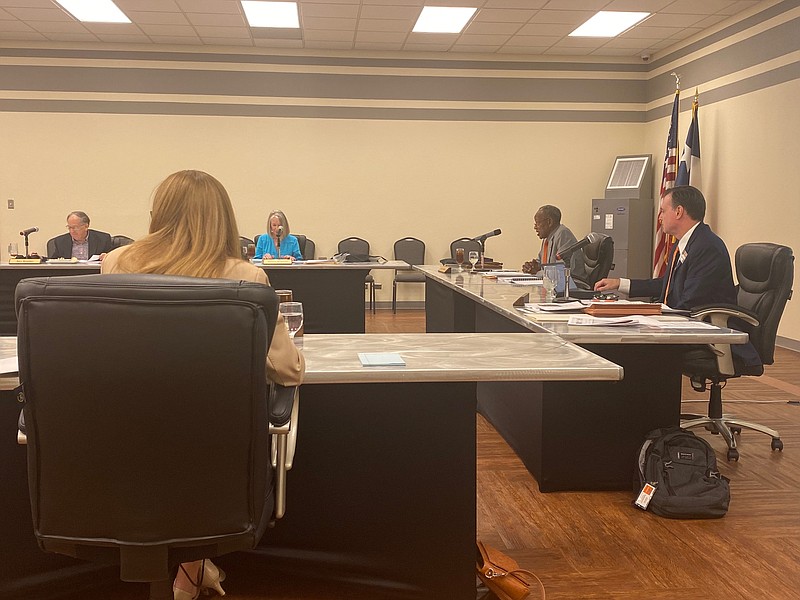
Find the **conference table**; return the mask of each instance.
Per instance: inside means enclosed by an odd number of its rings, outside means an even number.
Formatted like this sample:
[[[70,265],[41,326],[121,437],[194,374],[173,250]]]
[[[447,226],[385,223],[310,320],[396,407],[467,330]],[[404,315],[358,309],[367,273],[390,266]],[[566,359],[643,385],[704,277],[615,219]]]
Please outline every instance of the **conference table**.
[[[511,384],[533,396],[539,386],[562,381],[581,383],[618,381],[624,373],[618,365],[547,332],[537,336],[502,333],[442,334],[348,334],[306,335],[300,340],[307,363],[306,380],[301,387],[297,452],[288,479],[286,516],[267,532],[256,550],[218,559],[221,565],[234,564],[263,571],[265,583],[273,576],[305,578],[311,576],[359,583],[373,591],[376,598],[475,599],[476,476],[476,386],[491,382]],[[71,586],[98,578],[98,566],[39,552],[32,533],[26,481],[26,449],[16,444],[16,424],[19,407],[11,390],[19,383],[14,374],[0,377],[0,458],[5,472],[0,512],[4,532],[0,545],[0,598],[16,592],[32,598],[43,596],[69,581]],[[399,353],[406,366],[362,366],[357,353]],[[0,338],[0,357],[16,353],[15,337]],[[115,569],[102,571],[106,579],[118,577]]]
[[[431,332],[497,332],[557,335],[565,343],[574,343],[623,367],[624,380],[616,382],[542,382],[536,387],[518,385],[512,382],[482,382],[478,384],[478,409],[493,425],[515,451],[536,479],[541,491],[617,489],[630,489],[632,485],[633,457],[649,431],[662,427],[677,426],[680,422],[682,359],[687,345],[720,343],[729,344],[745,343],[748,338],[745,333],[691,321],[682,316],[668,315],[657,317],[664,325],[685,328],[675,329],[644,326],[568,326],[566,314],[525,313],[519,304],[544,301],[544,290],[540,284],[514,285],[476,273],[464,272],[441,273],[436,266],[417,266],[426,276],[426,331]],[[544,359],[542,353],[536,353],[535,360]]]
[[[294,300],[304,303],[304,330],[309,333],[365,333],[364,294],[365,280],[370,271],[376,269],[390,269],[407,270],[411,268],[406,262],[393,260],[384,262],[348,263],[336,263],[332,261],[309,261],[283,265],[279,264],[263,265],[258,261],[253,263],[265,270],[274,289],[292,289]],[[14,291],[19,281],[25,278],[36,277],[95,274],[100,272],[100,263],[87,263],[0,264],[0,335],[16,335],[16,317],[14,307]]]

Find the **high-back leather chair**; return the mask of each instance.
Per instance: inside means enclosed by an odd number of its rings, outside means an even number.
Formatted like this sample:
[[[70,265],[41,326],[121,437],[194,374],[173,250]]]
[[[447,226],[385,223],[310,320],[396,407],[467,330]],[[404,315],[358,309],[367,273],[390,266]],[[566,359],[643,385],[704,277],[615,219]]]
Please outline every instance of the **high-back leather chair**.
[[[55,240],[55,236],[47,241],[46,246],[47,257],[54,257],[57,252],[56,244]]]
[[[121,580],[151,582],[151,597],[172,597],[171,582],[178,563],[254,547],[274,514],[282,511],[276,485],[285,475],[273,467],[270,455],[271,431],[288,428],[291,412],[286,404],[272,400],[266,376],[266,356],[277,319],[277,298],[272,288],[257,283],[158,275],[92,275],[26,279],[17,288],[19,373],[23,388],[30,494],[34,532],[42,549],[94,561],[120,564]],[[278,445],[278,466],[285,464],[285,451]],[[279,421],[269,425],[269,415]]]
[[[424,264],[425,256],[425,245],[423,241],[413,237],[405,237],[394,242],[394,259],[404,261],[410,265],[417,265]],[[393,281],[393,288],[392,307],[393,313],[396,313],[396,296],[398,283],[425,283],[425,274],[421,272],[412,270],[395,270],[395,275]]]
[[[584,289],[593,290],[596,282],[608,276],[609,272],[613,268],[614,250],[613,238],[604,234],[596,233],[592,235],[597,238],[592,242],[583,248],[583,255],[585,270],[585,274],[581,277],[573,277],[579,287]]]
[[[368,257],[370,253],[370,245],[368,241],[359,237],[353,236],[342,240],[338,243],[337,250],[338,254],[345,253],[361,255]],[[369,292],[369,306],[371,311],[375,314],[376,306],[376,297],[375,290],[383,288],[381,284],[375,281],[373,276],[370,272],[364,280]]]
[[[124,246],[132,244],[134,241],[134,239],[124,235],[116,235],[112,237],[112,249],[115,249]]]
[[[306,242],[302,251],[303,259],[306,260],[311,260],[315,259],[316,254],[315,249],[315,243],[311,238],[306,238]]]
[[[750,243],[737,248],[735,259],[737,279],[737,304],[717,307],[699,307],[693,315],[719,326],[741,329],[744,321],[753,327],[749,330],[750,340],[764,365],[773,365],[777,329],[786,304],[792,293],[794,256],[790,247],[769,243]],[[763,365],[747,366],[737,359],[730,346],[717,344],[712,351],[701,348],[687,353],[683,372],[690,377],[694,389],[698,391],[711,390],[707,416],[681,415],[689,420],[682,423],[683,428],[705,426],[722,435],[728,445],[727,460],[738,460],[739,455],[734,434],[740,433],[742,428],[752,429],[770,436],[772,450],[783,450],[783,444],[777,431],[759,424],[739,420],[723,414],[721,390],[728,379],[744,376],[760,376],[763,372]]]

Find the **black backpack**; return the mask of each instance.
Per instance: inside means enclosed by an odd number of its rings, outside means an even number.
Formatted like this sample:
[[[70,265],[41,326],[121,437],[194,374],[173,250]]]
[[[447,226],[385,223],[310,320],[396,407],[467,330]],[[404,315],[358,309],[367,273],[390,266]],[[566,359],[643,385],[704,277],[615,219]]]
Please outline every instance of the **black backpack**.
[[[651,430],[639,451],[634,486],[638,499],[634,504],[661,516],[671,518],[718,518],[726,515],[730,500],[729,480],[718,472],[715,451],[706,441],[687,430],[677,427]],[[641,507],[642,491],[653,491],[649,504]]]

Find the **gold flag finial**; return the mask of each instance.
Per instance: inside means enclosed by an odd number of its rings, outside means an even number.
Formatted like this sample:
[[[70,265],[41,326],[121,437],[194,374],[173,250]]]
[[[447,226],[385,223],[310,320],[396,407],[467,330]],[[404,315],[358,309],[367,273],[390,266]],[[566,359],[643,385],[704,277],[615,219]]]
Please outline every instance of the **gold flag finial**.
[[[677,73],[673,71],[670,74],[675,77],[676,81],[676,90],[679,90],[680,88],[680,74]]]

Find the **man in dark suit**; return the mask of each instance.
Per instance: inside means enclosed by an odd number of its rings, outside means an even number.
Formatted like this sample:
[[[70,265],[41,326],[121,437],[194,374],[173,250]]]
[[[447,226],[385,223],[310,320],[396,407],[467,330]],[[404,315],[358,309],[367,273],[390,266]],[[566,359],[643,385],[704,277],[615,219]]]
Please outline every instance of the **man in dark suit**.
[[[659,213],[664,231],[678,239],[671,252],[665,275],[659,278],[640,280],[609,278],[603,279],[595,284],[595,291],[619,290],[634,297],[644,296],[654,298],[672,308],[690,310],[704,305],[737,304],[737,295],[733,280],[730,257],[724,242],[703,222],[706,208],[706,202],[701,192],[692,186],[679,186],[666,191],[660,201]],[[748,364],[761,364],[753,345],[749,344],[732,346],[733,354]],[[747,332],[748,327],[743,323],[737,328]]]
[[[87,260],[94,255],[103,255],[113,249],[111,235],[105,232],[89,229],[90,220],[87,214],[81,211],[73,211],[67,217],[67,225],[68,233],[56,237],[48,242],[48,258],[77,258],[81,260]]]

